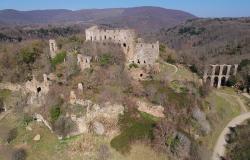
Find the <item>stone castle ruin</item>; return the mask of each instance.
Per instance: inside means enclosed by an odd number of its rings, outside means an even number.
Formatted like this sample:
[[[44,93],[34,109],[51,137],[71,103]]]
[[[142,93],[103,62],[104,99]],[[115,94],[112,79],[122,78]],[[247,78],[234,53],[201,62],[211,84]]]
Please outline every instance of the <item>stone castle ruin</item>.
[[[49,41],[50,52],[50,56],[51,58],[55,58],[58,50],[57,45],[55,40],[51,39]]]
[[[210,83],[210,86],[213,87],[220,88],[222,86],[226,85],[230,77],[231,76],[235,76],[237,74],[238,66],[237,64],[233,65],[227,65],[225,64],[221,65],[215,64],[217,65],[211,65],[208,67],[206,69],[204,73],[203,80],[206,83]]]
[[[137,39],[137,36],[134,30],[130,29],[121,29],[107,30],[98,28],[98,26],[94,26],[85,30],[86,34],[86,39],[87,41],[96,42],[101,42],[105,44],[108,43],[113,43],[117,44],[121,46],[125,54],[126,58],[129,63],[134,63],[140,66],[144,65],[153,65],[158,58],[159,56],[159,42],[153,43],[144,43],[142,39],[140,38]]]

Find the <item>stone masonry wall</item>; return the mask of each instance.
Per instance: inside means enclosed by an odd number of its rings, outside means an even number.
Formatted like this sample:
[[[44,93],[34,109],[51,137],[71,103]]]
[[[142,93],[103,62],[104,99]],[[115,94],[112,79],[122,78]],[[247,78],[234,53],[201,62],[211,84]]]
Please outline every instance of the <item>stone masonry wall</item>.
[[[98,42],[109,43],[113,43],[117,44],[121,46],[125,54],[127,61],[131,63],[136,63],[140,65],[153,65],[158,57],[159,55],[159,42],[153,43],[136,42],[137,38],[137,36],[134,30],[130,29],[121,29],[109,30],[99,29],[98,26],[94,26],[86,30],[86,39],[87,41]]]

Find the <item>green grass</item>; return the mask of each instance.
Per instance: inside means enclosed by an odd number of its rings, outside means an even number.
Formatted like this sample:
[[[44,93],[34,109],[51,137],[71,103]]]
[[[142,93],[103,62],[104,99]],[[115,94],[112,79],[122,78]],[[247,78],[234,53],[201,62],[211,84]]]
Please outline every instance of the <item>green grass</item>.
[[[130,115],[130,113],[126,112],[123,116],[122,114],[119,120],[119,123],[121,127],[121,134],[114,138],[111,142],[111,146],[121,153],[125,153],[129,151],[131,146],[129,145],[137,140],[152,139],[153,135],[153,128],[155,123],[154,118],[144,113],[139,113],[140,117],[139,118],[135,118]]]
[[[29,125],[32,129],[32,131],[28,131],[26,130],[22,120],[23,119],[23,115],[11,114],[12,115],[6,117],[1,121],[0,122],[0,144],[4,144],[1,139],[1,131],[5,130],[9,130],[13,128],[17,128],[17,137],[10,143],[9,147],[12,148],[18,147],[22,146],[27,152],[27,160],[41,160],[45,159],[56,160],[58,159],[63,160],[67,160],[71,158],[68,154],[67,156],[68,145],[79,138],[73,137],[69,139],[59,140],[55,134],[51,133],[52,132],[41,123],[35,122],[30,122]],[[33,141],[33,138],[39,133],[41,137],[40,141]]]
[[[177,93],[183,93],[188,91],[186,87],[179,81],[172,81],[170,84],[170,88],[171,88]]]
[[[232,95],[237,95],[237,93],[234,88],[228,87],[223,87],[218,91],[222,91],[220,92]]]
[[[184,80],[197,82],[199,78],[198,77],[195,73],[193,73],[187,68],[183,66],[179,66],[178,69],[177,73],[173,76],[173,80],[177,80],[184,81]]]
[[[165,63],[166,62],[160,62],[160,73],[157,74],[154,78],[154,79],[159,80],[163,80],[167,78],[171,78],[170,76],[174,74],[175,70],[175,69],[174,67],[170,65]]]
[[[113,64],[114,60],[114,57],[110,54],[106,53],[108,54],[104,54],[100,56],[99,64],[102,66],[107,66]]]
[[[217,91],[213,91],[207,98],[206,100],[207,102],[206,107],[210,106],[211,108],[212,109],[207,111],[207,117],[210,122],[212,126],[213,131],[209,134],[201,139],[201,142],[210,150],[212,150],[221,132],[224,128],[234,117],[238,116],[241,112],[241,108],[239,104],[237,103],[236,99],[230,99],[226,96],[221,95],[217,95],[215,92]]]
[[[56,57],[51,60],[51,64],[53,68],[56,68],[57,65],[62,63],[63,62],[64,62],[65,57],[66,59],[66,52],[63,51],[63,52],[57,54]]]
[[[152,104],[153,103],[157,105],[161,105],[160,101],[162,101],[162,98],[158,98],[160,97],[164,97],[164,100],[166,100],[168,101],[163,103],[167,103],[171,104],[176,107],[180,108],[184,108],[189,106],[192,102],[192,97],[188,95],[188,93],[187,92],[183,92],[179,93],[175,92],[172,88],[165,84],[159,81],[144,81],[143,83],[142,81],[144,88],[147,90],[151,90],[153,87],[156,91],[151,98],[150,96],[149,99],[150,100]]]
[[[55,122],[59,117],[61,113],[61,110],[59,105],[55,105],[57,106],[52,106],[51,110],[50,111],[50,117],[52,122]]]
[[[6,89],[2,90],[0,90],[0,99],[4,100],[10,96],[11,95],[11,91]]]

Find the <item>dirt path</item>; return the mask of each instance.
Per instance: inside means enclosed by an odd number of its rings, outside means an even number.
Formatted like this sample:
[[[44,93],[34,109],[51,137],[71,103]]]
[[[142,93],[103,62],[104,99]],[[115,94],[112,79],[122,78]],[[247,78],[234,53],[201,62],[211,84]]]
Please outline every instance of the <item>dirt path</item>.
[[[250,112],[248,112],[243,114],[242,114],[239,116],[235,118],[231,121],[228,124],[224,129],[220,135],[214,148],[213,154],[212,156],[212,160],[220,160],[220,157],[224,155],[225,153],[225,146],[227,143],[225,139],[227,134],[230,133],[230,129],[228,128],[233,127],[234,127],[243,123],[245,120],[250,119]]]
[[[244,93],[241,95],[245,96],[245,97],[250,99],[250,95],[248,93]]]
[[[165,62],[166,64],[175,68],[175,71],[172,75],[176,74],[178,71],[178,67],[172,64]]]
[[[216,92],[216,94],[223,96],[227,96],[235,98],[237,102],[238,102],[242,109],[243,113],[240,115],[236,117],[228,123],[228,124],[221,133],[218,139],[214,148],[213,154],[212,156],[212,160],[220,160],[220,157],[224,155],[225,153],[225,146],[227,143],[225,139],[227,134],[230,133],[230,127],[234,127],[238,125],[239,125],[245,121],[245,120],[250,119],[250,112],[248,112],[247,108],[240,98],[239,96],[229,94],[220,92]]]

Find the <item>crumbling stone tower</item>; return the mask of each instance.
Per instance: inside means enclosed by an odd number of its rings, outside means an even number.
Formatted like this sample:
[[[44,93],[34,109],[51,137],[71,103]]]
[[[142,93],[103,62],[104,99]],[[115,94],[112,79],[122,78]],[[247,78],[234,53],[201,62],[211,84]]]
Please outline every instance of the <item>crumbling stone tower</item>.
[[[158,57],[159,55],[159,42],[153,43],[144,43],[142,39],[137,39],[137,36],[134,30],[130,29],[121,29],[107,30],[98,28],[98,26],[94,26],[86,30],[86,39],[87,41],[104,43],[113,43],[117,44],[121,46],[125,54],[127,61],[127,62],[132,63],[138,64],[139,66],[144,65],[153,65]]]
[[[55,58],[56,56],[56,54],[58,50],[57,46],[56,41],[51,39],[50,41],[49,39],[50,52],[50,56],[51,58]]]

